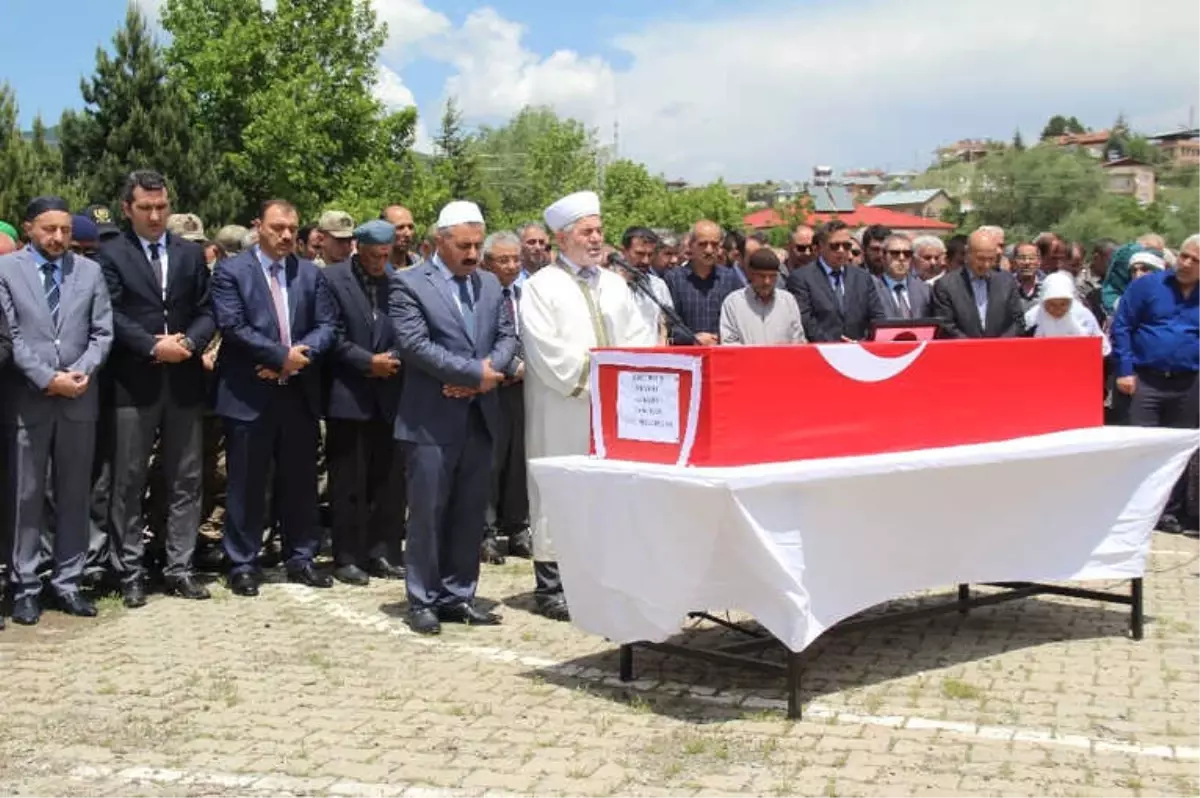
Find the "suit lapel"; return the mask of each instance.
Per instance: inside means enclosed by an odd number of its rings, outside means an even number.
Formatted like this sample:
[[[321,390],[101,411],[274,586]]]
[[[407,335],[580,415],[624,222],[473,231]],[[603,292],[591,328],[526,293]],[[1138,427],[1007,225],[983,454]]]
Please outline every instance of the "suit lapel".
[[[131,249],[132,260],[152,294],[161,297],[162,293],[162,287],[136,233],[129,229],[125,234],[125,244]],[[170,251],[170,239],[168,236],[168,270],[172,257]],[[170,272],[167,277],[170,279]]]
[[[26,251],[23,255],[23,267],[19,270],[25,281],[33,301],[29,304],[47,325],[54,326],[49,310],[49,306],[45,297],[45,290],[39,265],[33,256]],[[61,291],[60,293],[60,311],[61,309]]]
[[[60,289],[60,297],[58,327],[61,331],[64,322],[70,313],[71,305],[77,292],[78,277],[75,273],[75,259],[73,254],[69,251],[63,255],[62,268],[62,281]]]
[[[472,335],[472,342],[477,344],[483,338],[482,333],[483,315],[481,311],[483,304],[483,282],[477,268],[469,279],[475,300],[474,307],[474,313],[475,329]]]
[[[339,277],[343,282],[347,291],[354,297],[360,311],[370,326],[374,328],[376,320],[374,309],[368,296],[361,285],[351,261],[350,268],[342,272]]]
[[[290,329],[289,334],[293,339],[297,324],[297,310],[301,292],[298,277],[299,273],[297,257],[293,254],[287,257],[285,263],[285,271],[287,282],[287,297]]]
[[[969,318],[971,319],[978,337],[983,337],[983,320],[980,319],[974,293],[970,270],[962,266],[962,283],[965,289],[967,304],[970,310]],[[987,313],[990,313],[991,307],[990,292],[991,288],[989,282],[989,300]]]
[[[450,294],[452,287],[444,277],[437,265],[430,261],[425,268],[427,277],[431,283],[436,294],[441,297],[448,311],[458,322],[469,341],[474,342],[473,331],[468,330],[462,313],[459,309],[456,299]]]
[[[272,294],[268,279],[255,249],[251,249],[245,256],[247,265],[250,271],[251,290],[259,292],[263,298],[271,324],[275,329],[275,338],[282,340],[282,336],[279,327]],[[256,303],[250,302],[249,307],[257,307]],[[253,300],[253,296],[247,298]],[[291,293],[289,289],[289,298]]]
[[[170,234],[167,234],[167,285],[165,293],[166,297],[170,297],[174,291],[175,286],[182,277],[185,247],[184,249],[182,242]]]

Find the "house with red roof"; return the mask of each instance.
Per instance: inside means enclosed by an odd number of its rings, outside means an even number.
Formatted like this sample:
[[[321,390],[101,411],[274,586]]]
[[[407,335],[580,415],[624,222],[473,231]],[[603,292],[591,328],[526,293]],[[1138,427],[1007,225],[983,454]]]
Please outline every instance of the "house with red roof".
[[[837,218],[856,229],[878,224],[911,236],[926,234],[942,235],[954,231],[954,225],[937,219],[891,210],[887,208],[857,204],[852,211],[838,212],[827,212],[815,211],[807,214],[806,224],[815,225]],[[742,220],[746,229],[763,230],[788,225],[783,217],[772,207],[746,215]]]

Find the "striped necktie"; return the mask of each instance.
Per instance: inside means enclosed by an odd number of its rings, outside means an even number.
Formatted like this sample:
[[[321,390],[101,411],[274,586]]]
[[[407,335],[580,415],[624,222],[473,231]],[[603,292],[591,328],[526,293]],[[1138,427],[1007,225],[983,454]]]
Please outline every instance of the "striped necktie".
[[[43,286],[50,313],[56,327],[59,321],[60,287],[55,277],[56,264],[50,262],[42,264],[41,269],[43,273]]]

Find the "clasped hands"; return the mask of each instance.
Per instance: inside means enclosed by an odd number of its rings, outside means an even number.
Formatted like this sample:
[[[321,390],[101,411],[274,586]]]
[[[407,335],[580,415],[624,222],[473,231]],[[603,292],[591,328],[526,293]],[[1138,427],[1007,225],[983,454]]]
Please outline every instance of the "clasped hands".
[[[290,348],[281,369],[277,371],[265,366],[259,366],[256,373],[262,379],[270,381],[279,381],[299,372],[311,363],[311,359],[308,354],[310,350],[309,345],[299,344]]]
[[[156,342],[151,354],[155,362],[170,364],[178,363],[188,360],[194,353],[183,343],[184,333],[175,333],[156,335]]]
[[[443,386],[443,395],[449,398],[468,398],[491,391],[507,379],[505,375],[495,369],[491,364],[489,359],[485,359],[481,362],[482,368],[482,376],[480,384],[476,387],[459,386],[447,384]]]
[[[45,393],[50,396],[58,396],[71,399],[77,398],[87,391],[89,383],[89,378],[86,374],[76,371],[65,371],[55,373],[45,389]]]

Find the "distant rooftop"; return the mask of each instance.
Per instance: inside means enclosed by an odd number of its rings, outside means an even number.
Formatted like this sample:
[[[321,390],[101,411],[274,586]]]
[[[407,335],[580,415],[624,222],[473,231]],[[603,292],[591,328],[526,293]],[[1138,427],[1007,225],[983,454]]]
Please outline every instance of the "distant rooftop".
[[[940,193],[943,189],[932,189],[902,190],[882,192],[870,200],[867,204],[874,207],[881,207],[924,204]]]
[[[1186,129],[1177,131],[1149,136],[1147,138],[1154,141],[1174,141],[1195,139],[1200,137],[1200,129]]]

